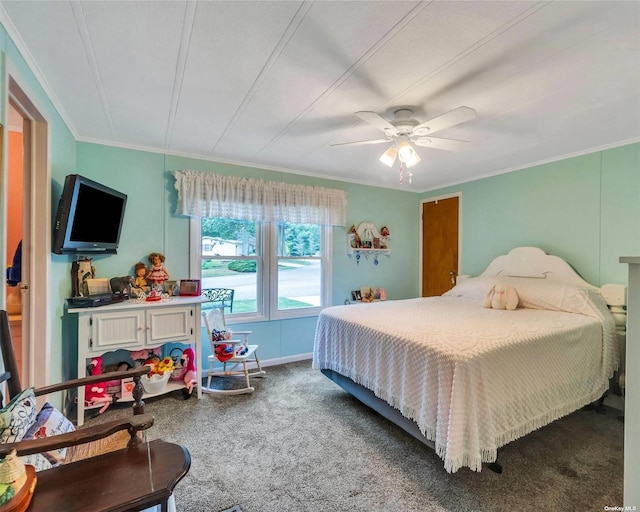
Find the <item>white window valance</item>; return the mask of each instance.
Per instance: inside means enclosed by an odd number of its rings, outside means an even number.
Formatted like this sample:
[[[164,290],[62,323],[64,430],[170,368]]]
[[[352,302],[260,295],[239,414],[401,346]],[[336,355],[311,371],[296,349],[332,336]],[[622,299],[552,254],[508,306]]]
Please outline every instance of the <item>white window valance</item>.
[[[176,180],[175,187],[178,191],[177,214],[200,217],[215,217],[256,221],[284,221],[294,223],[301,223],[346,226],[347,192],[342,190],[269,181],[222,175],[206,172],[185,170],[172,172]]]

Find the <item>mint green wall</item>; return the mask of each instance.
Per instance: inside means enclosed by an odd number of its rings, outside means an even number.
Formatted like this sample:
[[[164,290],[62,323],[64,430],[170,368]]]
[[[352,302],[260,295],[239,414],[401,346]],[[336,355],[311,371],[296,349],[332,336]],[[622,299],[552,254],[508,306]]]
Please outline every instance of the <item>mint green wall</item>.
[[[166,265],[172,277],[176,279],[189,277],[189,218],[174,214],[177,198],[171,171],[188,169],[300,184],[342,189],[348,192],[348,210],[347,217],[349,225],[364,221],[373,222],[377,227],[388,226],[391,232],[392,255],[381,257],[377,266],[370,260],[362,259],[358,265],[355,258],[346,254],[346,228],[334,227],[332,304],[341,304],[350,295],[350,291],[364,285],[385,287],[390,298],[416,297],[418,290],[416,271],[418,267],[418,220],[419,202],[417,193],[384,189],[254,168],[229,165],[195,159],[79,142],[77,146],[77,172],[128,194],[127,207],[118,255],[94,257],[97,274],[104,277],[132,274],[133,265],[153,251],[163,252],[167,258]],[[264,360],[307,354],[312,351],[316,317],[266,322],[246,323],[234,327],[253,330],[255,340],[260,343],[260,357]],[[209,347],[204,347],[203,362],[210,352]]]
[[[517,246],[538,246],[547,252],[564,258],[588,281],[596,285],[611,283],[626,283],[626,266],[618,263],[619,256],[638,254],[640,250],[640,143],[594,153],[487,178],[422,194],[423,199],[454,192],[462,192],[461,209],[461,272],[474,275],[480,273],[493,258]]]
[[[7,75],[11,75],[46,120],[48,128],[48,145],[50,173],[53,180],[59,179],[75,168],[76,146],[75,139],[6,32],[0,24],[0,52],[2,56],[2,74],[0,78],[0,87],[3,99],[0,103],[1,122],[6,126],[6,100],[8,93],[8,80]],[[45,319],[35,319],[35,321],[47,323],[47,339],[35,339],[35,350],[45,351],[49,347],[46,359],[50,362],[49,369],[49,381],[56,382],[61,381],[65,362],[62,333],[62,322],[64,307],[64,296],[60,294],[69,281],[69,268],[67,262],[52,256],[49,262],[49,282],[46,287],[46,296],[30,298],[36,301],[46,300],[49,306],[49,316]],[[55,210],[60,191],[48,181],[44,183],[35,183],[34,187],[45,187],[50,190],[54,201],[50,208]],[[5,223],[5,205],[2,207],[2,227]],[[3,189],[6,184],[6,176],[3,172]],[[36,370],[40,378],[46,372]],[[47,208],[47,205],[36,205],[36,208]],[[4,258],[5,248],[0,250]],[[5,237],[0,237],[1,246]],[[3,268],[7,264],[3,259]],[[60,400],[56,396],[52,401]]]

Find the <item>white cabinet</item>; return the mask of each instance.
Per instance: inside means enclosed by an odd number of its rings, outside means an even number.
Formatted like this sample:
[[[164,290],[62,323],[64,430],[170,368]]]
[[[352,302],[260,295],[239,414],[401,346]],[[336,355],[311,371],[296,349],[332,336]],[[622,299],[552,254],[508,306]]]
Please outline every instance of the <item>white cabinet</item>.
[[[199,359],[201,355],[201,334],[200,311],[201,297],[177,297],[156,302],[145,302],[141,303],[130,301],[94,308],[71,308],[67,312],[76,316],[78,325],[78,376],[85,376],[88,359],[109,352],[121,349],[130,351],[157,347],[170,342],[189,344],[195,346],[197,378],[197,396],[201,399],[201,365]],[[79,388],[78,393],[78,426],[84,423],[84,388]],[[163,393],[182,387],[182,383],[170,384]]]

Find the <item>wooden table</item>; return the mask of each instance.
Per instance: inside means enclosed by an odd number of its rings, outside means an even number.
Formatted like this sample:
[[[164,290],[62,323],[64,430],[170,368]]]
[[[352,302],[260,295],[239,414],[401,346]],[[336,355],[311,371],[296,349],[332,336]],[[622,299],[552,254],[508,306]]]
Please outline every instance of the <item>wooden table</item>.
[[[78,512],[106,511],[111,512],[139,511],[155,505],[161,505],[163,511],[167,511],[168,501],[176,485],[189,471],[191,460],[188,450],[181,446],[160,440],[154,440],[131,448],[127,448],[39,472],[36,488],[28,512],[49,512],[53,511]]]

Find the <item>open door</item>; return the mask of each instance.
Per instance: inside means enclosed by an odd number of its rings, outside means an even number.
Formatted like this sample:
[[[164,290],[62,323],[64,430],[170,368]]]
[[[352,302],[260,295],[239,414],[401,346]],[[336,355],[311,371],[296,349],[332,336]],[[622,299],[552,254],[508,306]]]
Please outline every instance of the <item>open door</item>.
[[[423,297],[442,295],[454,286],[458,272],[459,232],[459,195],[447,198],[430,200],[422,203],[422,266],[421,293]]]

